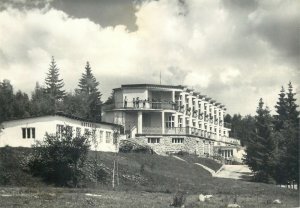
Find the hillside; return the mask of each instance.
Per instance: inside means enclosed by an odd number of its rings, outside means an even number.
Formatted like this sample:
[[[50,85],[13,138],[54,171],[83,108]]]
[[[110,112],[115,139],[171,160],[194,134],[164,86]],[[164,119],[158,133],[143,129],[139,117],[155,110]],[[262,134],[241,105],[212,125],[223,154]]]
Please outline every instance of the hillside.
[[[119,153],[117,157],[114,153],[98,153],[98,161],[106,172],[106,181],[102,183],[95,183],[91,180],[84,184],[85,189],[59,189],[70,202],[70,206],[65,207],[72,207],[72,197],[64,193],[74,192],[78,193],[79,198],[85,198],[84,193],[89,192],[101,192],[102,196],[112,192],[111,183],[111,172],[113,165],[113,160],[118,157],[119,171],[119,185],[115,190],[119,193],[114,196],[125,197],[124,201],[134,199],[138,196],[147,198],[148,194],[152,197],[161,196],[161,201],[170,201],[177,190],[183,190],[188,192],[188,199],[191,207],[198,207],[197,195],[201,193],[214,195],[215,203],[220,204],[232,201],[234,197],[237,197],[239,202],[247,207],[254,203],[259,203],[263,207],[269,207],[268,203],[278,198],[284,202],[284,206],[291,207],[297,205],[299,199],[297,191],[280,188],[271,185],[228,179],[212,178],[209,173],[200,167],[193,164],[193,162],[187,162],[181,161],[170,156],[163,156],[147,154],[129,153]],[[14,186],[39,187],[38,190],[31,188],[25,192],[35,193],[45,189],[49,193],[53,192],[56,193],[57,189],[50,188],[38,179],[21,170],[22,166],[22,162],[30,152],[30,150],[21,148],[15,149],[7,148],[0,148],[0,161],[1,179],[4,174],[7,180],[4,185]],[[96,157],[96,152],[91,152],[88,158],[92,159]],[[8,189],[3,187],[2,192],[9,193],[14,189]],[[7,200],[0,196],[0,205],[2,200]],[[53,197],[45,196],[51,201]],[[137,203],[143,203],[140,198]],[[15,176],[13,172],[19,172]],[[215,207],[212,203],[210,207]],[[158,205],[157,207],[161,207],[157,201]],[[87,172],[89,168],[86,166]]]

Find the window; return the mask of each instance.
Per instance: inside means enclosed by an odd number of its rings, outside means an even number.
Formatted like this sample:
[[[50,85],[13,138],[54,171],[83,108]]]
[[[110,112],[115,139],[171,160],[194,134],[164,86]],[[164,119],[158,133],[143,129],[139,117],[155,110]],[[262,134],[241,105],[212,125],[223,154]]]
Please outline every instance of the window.
[[[179,117],[178,119],[178,123],[179,127],[182,127],[183,124],[182,123],[183,119],[182,121],[182,117]]]
[[[31,128],[32,132],[32,138],[35,138],[35,128]]]
[[[26,128],[22,128],[22,136],[24,140],[26,137]]]
[[[103,140],[103,137],[104,131],[100,130],[100,136],[99,134],[100,140],[100,144]]]
[[[35,128],[22,128],[22,138],[24,139],[28,138],[26,139],[31,139],[29,138],[35,139]]]
[[[166,122],[166,127],[169,128],[173,128],[174,126],[174,121],[175,117],[173,116],[168,116],[168,118]]]
[[[184,138],[172,138],[172,143],[183,143],[184,142]]]
[[[27,128],[27,138],[30,138],[31,136],[31,129],[29,128]]]
[[[63,130],[63,125],[57,124],[56,127],[56,134],[59,138],[62,134]]]
[[[148,138],[148,143],[160,143],[160,138]]]
[[[84,134],[87,135],[91,134],[90,133],[89,129],[85,128],[84,130]]]
[[[80,137],[81,135],[81,129],[82,128],[78,127],[76,129],[76,137]]]
[[[111,132],[106,132],[106,143],[110,143],[111,141]]]
[[[73,130],[72,126],[68,126],[67,124],[66,129],[66,134],[71,136],[72,138]]]

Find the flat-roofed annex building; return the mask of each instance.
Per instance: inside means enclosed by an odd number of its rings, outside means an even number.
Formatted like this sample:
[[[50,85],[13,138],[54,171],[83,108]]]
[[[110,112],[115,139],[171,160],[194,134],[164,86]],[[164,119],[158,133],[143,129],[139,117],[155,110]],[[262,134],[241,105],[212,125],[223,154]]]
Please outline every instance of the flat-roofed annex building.
[[[2,125],[3,128],[0,134],[0,147],[8,146],[15,147],[30,147],[36,143],[36,141],[42,141],[46,133],[60,135],[63,129],[64,128],[75,136],[84,134],[88,132],[90,135],[89,139],[91,147],[90,145],[91,150],[99,151],[112,152],[118,152],[119,148],[119,139],[113,137],[114,131],[120,131],[120,126],[115,124],[104,122],[93,122],[74,116],[67,115],[62,113],[57,113],[54,115],[42,116],[12,120],[3,122]]]
[[[201,94],[200,93],[181,85],[176,86],[168,85],[140,84],[131,84],[129,85],[123,85],[119,88],[114,89],[113,97],[114,103],[109,105],[103,106],[103,120],[124,126],[127,137],[134,138],[151,146],[157,152],[165,153],[172,152],[185,151],[199,155],[213,155],[214,147],[233,147],[224,149],[221,153],[224,157],[230,157],[234,155],[236,150],[236,146],[240,145],[240,141],[229,137],[229,127],[224,121],[224,117],[226,110],[225,106],[209,97]]]

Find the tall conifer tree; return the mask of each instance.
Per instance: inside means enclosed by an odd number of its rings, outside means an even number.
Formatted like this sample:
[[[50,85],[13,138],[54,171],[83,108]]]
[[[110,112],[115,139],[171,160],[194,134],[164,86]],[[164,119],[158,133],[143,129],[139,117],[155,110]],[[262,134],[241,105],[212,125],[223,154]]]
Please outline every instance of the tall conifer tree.
[[[264,108],[264,104],[262,99],[260,99],[258,108],[257,109],[257,114],[255,118],[255,132],[253,132],[253,137],[248,141],[248,145],[246,151],[247,153],[245,163],[252,169],[255,174],[255,180],[262,182],[270,183],[274,181],[275,170],[276,160],[276,148],[274,136],[272,130],[272,118],[270,112],[268,108]]]
[[[288,182],[295,181],[298,185],[299,188],[299,143],[300,137],[299,133],[300,131],[299,116],[300,112],[296,109],[299,107],[296,103],[296,99],[295,97],[296,93],[293,92],[293,87],[290,81],[288,85],[288,90],[286,99],[287,107],[287,120],[284,125],[283,134],[286,140],[286,159],[285,164],[288,171]]]
[[[283,124],[284,122],[287,118],[287,109],[286,94],[284,89],[283,87],[283,85],[279,94],[279,98],[275,107],[277,115],[276,114],[274,122],[275,126],[275,130],[279,130],[283,128]]]
[[[82,115],[86,118],[91,119],[95,121],[100,121],[101,119],[101,111],[100,107],[101,101],[101,94],[98,89],[99,81],[98,83],[92,72],[89,62],[87,62],[85,68],[85,73],[83,73],[78,85],[79,89],[76,90],[78,95],[79,93],[82,98],[83,103],[85,110],[84,115]]]
[[[59,77],[59,70],[56,65],[56,63],[54,57],[52,57],[49,69],[47,75],[45,79],[46,91],[50,96],[52,98],[57,101],[58,100],[63,98],[65,94],[65,92],[62,88],[64,87],[64,83],[62,78],[61,80]]]
[[[293,87],[291,82],[289,82],[288,87],[288,91],[286,95],[287,95],[286,99],[287,111],[287,119],[288,119],[294,124],[297,126],[298,123],[299,125],[299,111],[296,109],[299,107],[296,103],[296,99],[295,97],[296,93],[293,92]]]

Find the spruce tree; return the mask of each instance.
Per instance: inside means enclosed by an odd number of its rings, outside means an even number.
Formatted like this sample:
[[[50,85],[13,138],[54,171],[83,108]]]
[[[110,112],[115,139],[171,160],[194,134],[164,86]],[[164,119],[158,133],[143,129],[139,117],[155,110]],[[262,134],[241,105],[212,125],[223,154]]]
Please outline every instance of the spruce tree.
[[[288,91],[286,95],[287,95],[286,99],[287,111],[287,119],[291,121],[291,122],[297,126],[299,126],[296,124],[299,124],[299,111],[296,109],[299,107],[296,103],[296,99],[295,97],[296,93],[293,92],[293,87],[291,83],[292,82],[289,82],[288,87]]]
[[[57,101],[63,98],[65,94],[65,92],[62,88],[64,87],[64,84],[63,79],[59,79],[59,70],[56,65],[56,63],[54,57],[52,57],[52,58],[49,69],[47,75],[47,76],[45,79],[46,91],[50,96],[53,100]]]
[[[78,85],[79,89],[76,90],[77,94],[78,94],[82,97],[82,101],[86,109],[85,110],[83,117],[96,121],[100,121],[101,119],[101,111],[100,107],[101,101],[101,94],[98,89],[99,81],[98,83],[92,72],[89,62],[87,62],[85,68],[85,73],[83,73]]]
[[[276,159],[276,146],[274,136],[272,130],[272,118],[270,112],[268,108],[264,108],[264,104],[262,99],[260,99],[258,108],[257,109],[257,114],[255,118],[255,130],[253,133],[253,137],[248,141],[248,145],[246,151],[247,153],[245,163],[252,169],[255,174],[255,180],[262,182],[270,183],[274,182],[275,170],[277,157]]]
[[[296,99],[295,97],[296,93],[293,92],[293,87],[290,81],[288,85],[288,90],[286,99],[287,107],[287,119],[284,126],[283,131],[283,136],[285,137],[286,143],[286,159],[285,164],[288,171],[288,180],[289,182],[294,181],[299,185],[299,141],[300,137],[299,132],[300,132],[299,125],[299,116],[300,112],[296,109],[299,107],[296,103]]]
[[[275,130],[277,130],[277,131],[283,128],[283,124],[284,122],[287,118],[287,106],[285,90],[284,91],[283,85],[279,94],[279,98],[275,107],[277,115],[274,116],[275,120],[274,118]]]

